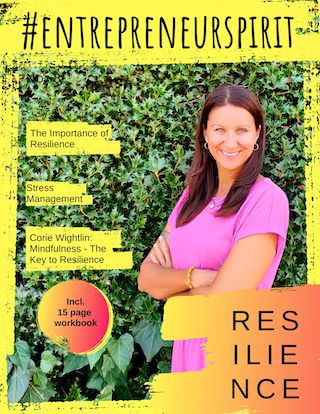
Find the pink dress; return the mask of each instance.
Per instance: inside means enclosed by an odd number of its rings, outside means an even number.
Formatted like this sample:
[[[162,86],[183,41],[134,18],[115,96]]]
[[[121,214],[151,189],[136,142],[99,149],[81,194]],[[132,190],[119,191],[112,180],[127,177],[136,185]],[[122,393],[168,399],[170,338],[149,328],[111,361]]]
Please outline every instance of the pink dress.
[[[170,228],[169,242],[171,255],[174,268],[186,269],[192,266],[199,268],[218,270],[226,258],[234,243],[241,238],[254,234],[269,233],[278,234],[277,251],[272,263],[259,284],[259,289],[271,287],[273,282],[284,250],[289,220],[289,209],[287,197],[279,187],[268,178],[262,178],[253,185],[245,201],[237,213],[227,217],[215,217],[214,213],[220,208],[224,197],[213,197],[205,208],[190,222],[176,229],[176,220],[179,210],[188,196],[188,188],[185,189],[170,215],[168,221]],[[205,337],[196,339],[180,340],[174,342],[171,371],[176,372],[197,370],[202,369],[205,365],[204,353],[201,345],[205,344]]]

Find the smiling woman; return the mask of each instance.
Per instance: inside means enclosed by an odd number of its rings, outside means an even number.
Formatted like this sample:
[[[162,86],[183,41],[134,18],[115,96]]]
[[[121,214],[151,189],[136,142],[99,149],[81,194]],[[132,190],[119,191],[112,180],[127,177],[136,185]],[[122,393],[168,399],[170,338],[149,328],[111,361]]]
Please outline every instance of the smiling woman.
[[[252,152],[259,149],[259,144],[257,144],[261,129],[261,124],[256,129],[254,117],[246,109],[228,104],[221,107],[213,108],[210,112],[207,123],[207,127],[204,130],[205,146],[210,152],[216,162],[219,176],[219,181],[232,183],[233,179],[240,171],[242,166],[245,162],[251,156]],[[224,189],[220,188],[220,192],[227,193],[229,189]]]
[[[142,263],[138,279],[139,289],[158,299],[163,299],[176,295],[189,295],[223,293],[229,291],[271,288],[285,247],[289,216],[288,200],[284,192],[268,178],[261,175],[265,146],[265,122],[263,110],[257,97],[244,87],[230,84],[222,84],[208,96],[201,112],[197,128],[195,151],[191,167],[187,175],[187,185],[169,217],[166,228]],[[205,341],[205,337],[174,342],[171,371],[186,371],[204,368],[204,356],[201,346]]]

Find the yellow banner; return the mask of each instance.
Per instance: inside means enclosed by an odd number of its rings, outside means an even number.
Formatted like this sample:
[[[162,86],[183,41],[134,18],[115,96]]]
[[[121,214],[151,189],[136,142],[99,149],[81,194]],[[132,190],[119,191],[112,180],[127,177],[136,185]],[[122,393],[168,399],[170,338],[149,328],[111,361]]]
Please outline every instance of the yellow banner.
[[[67,182],[39,181],[27,181],[26,186],[26,205],[35,206],[62,205],[85,205],[92,204],[93,200],[92,196],[86,194],[86,184],[71,184]]]
[[[68,155],[95,154],[111,154],[120,155],[120,141],[110,141],[112,134],[111,125],[89,125],[83,122],[51,122],[29,121],[26,126],[27,132],[27,156],[54,155]]]
[[[39,227],[27,226],[26,231],[26,271],[63,270],[100,269],[132,269],[132,252],[115,252],[113,248],[121,248],[121,231],[93,231],[89,228],[81,227],[77,228],[57,227]]]

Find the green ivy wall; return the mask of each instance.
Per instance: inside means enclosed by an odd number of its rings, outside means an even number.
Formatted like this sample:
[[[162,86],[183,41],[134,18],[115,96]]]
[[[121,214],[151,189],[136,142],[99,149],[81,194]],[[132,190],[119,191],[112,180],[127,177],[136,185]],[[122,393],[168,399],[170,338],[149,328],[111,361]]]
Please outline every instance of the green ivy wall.
[[[291,214],[288,241],[275,286],[289,286],[306,283],[305,209],[304,177],[303,80],[303,68],[301,63],[249,63],[237,64],[178,65],[103,67],[34,68],[20,71],[19,179],[18,186],[16,293],[16,335],[15,354],[8,359],[9,401],[28,401],[106,399],[141,399],[149,397],[143,384],[158,372],[169,372],[172,343],[161,341],[160,332],[163,304],[137,291],[136,281],[140,263],[165,225],[166,219],[184,187],[184,178],[192,157],[197,116],[207,93],[224,81],[245,85],[258,95],[266,113],[267,129],[267,151],[263,174],[270,177],[286,192],[290,202]],[[75,356],[57,347],[41,335],[36,326],[36,310],[43,293],[56,283],[73,278],[81,278],[92,283],[106,293],[113,306],[115,316],[112,337],[106,346],[96,354],[88,356]],[[86,226],[96,230],[122,229],[122,249],[133,251],[134,265],[132,270],[47,272],[25,272],[25,225],[44,226]],[[112,124],[115,139],[121,139],[121,158],[107,155],[97,156],[27,157],[25,149],[26,122],[32,120],[63,121],[83,121],[93,124]],[[87,184],[87,193],[93,195],[93,206],[26,207],[25,202],[25,184],[27,180],[52,180]]]

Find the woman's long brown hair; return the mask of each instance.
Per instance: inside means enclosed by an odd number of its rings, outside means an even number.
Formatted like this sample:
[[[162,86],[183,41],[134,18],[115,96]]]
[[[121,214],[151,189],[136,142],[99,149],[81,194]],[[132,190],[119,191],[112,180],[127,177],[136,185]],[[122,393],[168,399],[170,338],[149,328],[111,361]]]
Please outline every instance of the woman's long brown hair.
[[[259,145],[259,149],[254,151],[242,167],[227,195],[220,209],[216,214],[218,216],[228,216],[237,212],[245,200],[252,185],[253,185],[261,171],[264,158],[265,148],[265,123],[264,112],[256,95],[251,92],[243,86],[228,84],[222,84],[209,94],[201,111],[197,127],[196,134],[195,150],[191,166],[187,174],[186,183],[189,188],[189,197],[183,205],[178,216],[176,224],[177,227],[190,222],[208,203],[212,197],[217,192],[219,183],[218,178],[218,172],[216,162],[208,150],[204,148],[205,139],[204,138],[203,130],[207,128],[207,123],[210,111],[215,107],[223,106],[229,104],[244,108],[253,116],[257,130],[261,125],[260,134],[257,142]]]

